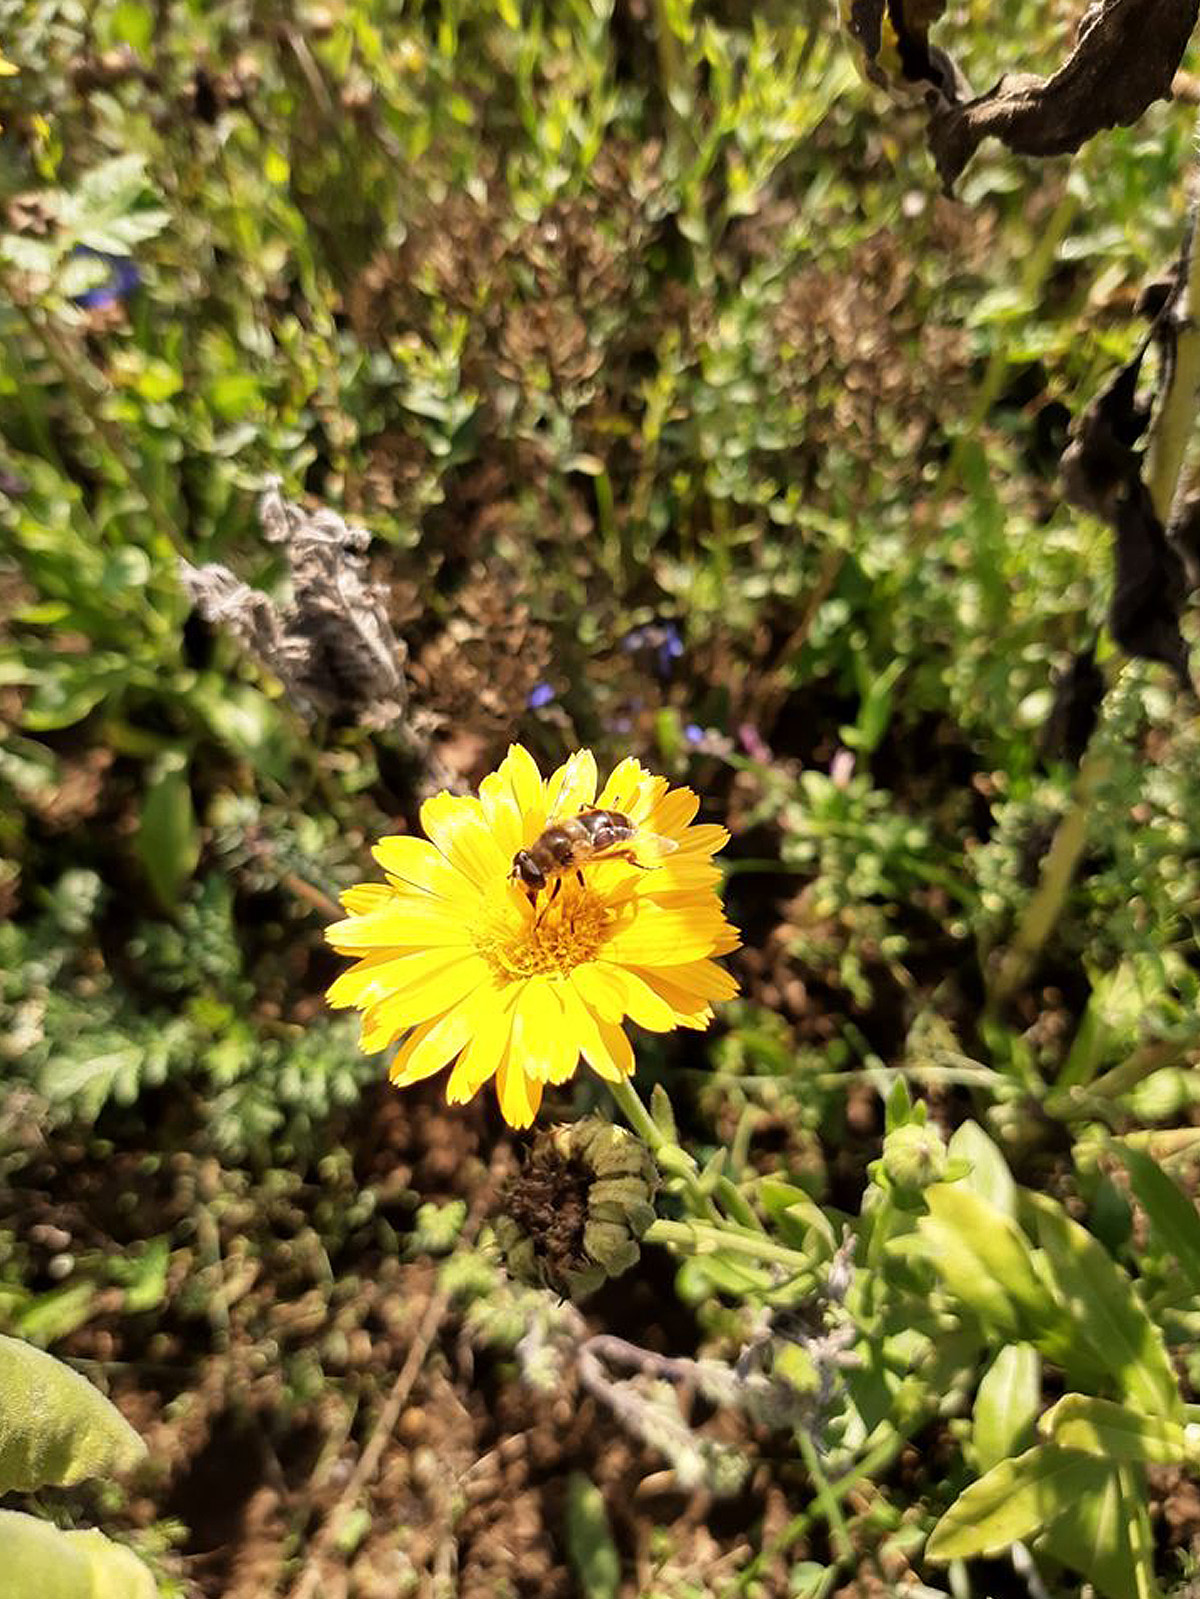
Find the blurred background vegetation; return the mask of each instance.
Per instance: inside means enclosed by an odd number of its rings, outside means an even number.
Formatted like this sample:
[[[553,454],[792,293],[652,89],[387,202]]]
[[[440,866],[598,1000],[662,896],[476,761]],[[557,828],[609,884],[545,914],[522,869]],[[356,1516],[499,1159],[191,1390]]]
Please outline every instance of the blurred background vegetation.
[[[854,1212],[883,1124],[879,1087],[911,1067],[949,1125],[994,1106],[992,1129],[1027,1182],[1070,1167],[1070,1120],[1030,1112],[1024,1095],[1098,1081],[1141,1048],[1154,1068],[1108,1086],[1102,1123],[1187,1127],[1196,1098],[1200,768],[1193,711],[1161,667],[1123,666],[1096,735],[1107,756],[1081,870],[1035,977],[1001,1009],[984,1005],[993,953],[1017,927],[1074,776],[1042,743],[1056,671],[1100,634],[1112,583],[1109,532],[1063,505],[1055,474],[1069,423],[1141,337],[1136,295],[1177,251],[1195,109],[1182,97],[1062,161],[1025,165],[989,145],[947,199],[922,148],[920,111],[896,111],[862,83],[826,0],[429,0],[337,0],[291,8],[181,0],[0,0],[0,45],[19,72],[0,80],[0,777],[0,1327],[86,1363],[150,1440],[154,1471],[138,1493],[103,1508],[155,1564],[165,1594],[273,1594],[412,1337],[411,1317],[500,1133],[486,1102],[451,1117],[434,1088],[396,1100],[347,1021],[325,1012],[324,900],[370,873],[366,845],[414,818],[431,787],[472,785],[517,737],[547,763],[584,744],[610,764],[629,751],[701,792],[705,814],[733,827],[726,897],[747,946],[734,961],[745,995],[705,1037],[643,1040],[641,1068],[666,1082],[698,1154],[747,1129],[742,1157],[781,1170],[832,1211]],[[518,1331],[491,1326],[477,1388],[451,1352],[417,1425],[380,1489],[390,1513],[343,1548],[352,1594],[404,1593],[453,1548],[463,1594],[570,1593],[556,1478],[595,1450],[578,1411],[521,1453],[525,1412],[507,1355]],[[216,561],[275,594],[287,573],[259,531],[256,500],[273,474],[291,499],[328,505],[371,531],[369,563],[406,650],[407,717],[386,733],[302,714],[228,636],[191,613],[177,563]],[[787,1518],[797,1486],[783,1468],[759,1475],[752,1511],[708,1520],[649,1494],[609,1512],[643,1592],[707,1595],[712,1560],[730,1583]],[[955,8],[956,46],[976,83],[1057,63],[1079,6],[1020,1],[992,28],[981,6]],[[653,1258],[609,1321],[669,1349],[734,1338],[703,1275]],[[447,1508],[429,1448],[508,1462],[495,1490]],[[932,1460],[880,1499],[863,1547],[890,1540],[941,1469]],[[618,1435],[604,1458],[610,1501],[654,1467]],[[730,1592],[801,1593],[788,1552]],[[1085,1204],[1120,1208],[1120,1194],[1090,1166],[1078,1177]],[[564,1117],[597,1101],[582,1081],[559,1096]]]

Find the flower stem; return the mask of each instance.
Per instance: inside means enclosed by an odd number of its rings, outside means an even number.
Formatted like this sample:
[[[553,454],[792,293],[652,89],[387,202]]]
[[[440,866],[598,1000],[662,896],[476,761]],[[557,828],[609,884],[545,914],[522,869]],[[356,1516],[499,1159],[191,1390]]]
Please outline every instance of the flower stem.
[[[812,1260],[800,1252],[775,1243],[766,1237],[694,1220],[677,1221],[658,1219],[652,1223],[643,1238],[643,1242],[665,1244],[693,1254],[712,1255],[724,1251],[748,1256],[766,1263],[782,1266],[795,1276],[807,1274],[815,1279]]]
[[[608,1087],[622,1114],[633,1132],[646,1143],[656,1158],[668,1142],[634,1088],[629,1078],[623,1077],[616,1082],[608,1082]]]

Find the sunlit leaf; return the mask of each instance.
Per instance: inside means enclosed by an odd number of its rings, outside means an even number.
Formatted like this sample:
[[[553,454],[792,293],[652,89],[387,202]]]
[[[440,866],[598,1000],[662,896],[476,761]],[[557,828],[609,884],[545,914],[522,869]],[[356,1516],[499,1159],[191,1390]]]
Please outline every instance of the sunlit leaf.
[[[1187,1440],[1183,1423],[1146,1415],[1110,1400],[1079,1394],[1068,1394],[1040,1419],[1039,1430],[1046,1439],[1063,1448],[1077,1450],[1114,1461],[1131,1461],[1166,1465],[1183,1463],[1187,1450]]]
[[[1182,1400],[1160,1331],[1151,1321],[1130,1280],[1099,1243],[1047,1196],[1029,1193],[1026,1198],[1032,1210],[1053,1283],[1085,1341],[1129,1397],[1152,1414],[1182,1419]]]
[[[1024,1541],[1062,1516],[1080,1497],[1098,1490],[1110,1469],[1091,1456],[1047,1445],[1037,1445],[1016,1458],[1000,1462],[966,1490],[940,1519],[925,1548],[929,1559],[941,1562],[999,1553],[1018,1540]]]
[[[1031,1345],[1013,1343],[1003,1347],[980,1382],[974,1407],[971,1444],[975,1465],[981,1472],[1018,1453],[1032,1443],[1041,1397],[1041,1358]]]
[[[144,1443],[116,1409],[91,1383],[60,1361],[20,1340],[0,1335],[0,1492],[73,1484],[93,1476],[129,1469],[146,1453]]]
[[[129,1550],[93,1530],[66,1532],[33,1516],[9,1510],[0,1510],[0,1599],[154,1599],[158,1589],[148,1568]]]

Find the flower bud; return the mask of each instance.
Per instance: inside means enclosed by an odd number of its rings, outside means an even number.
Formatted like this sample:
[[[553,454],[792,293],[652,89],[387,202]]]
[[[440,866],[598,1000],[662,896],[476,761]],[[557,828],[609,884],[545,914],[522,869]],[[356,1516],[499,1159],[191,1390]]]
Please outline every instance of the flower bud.
[[[936,1126],[909,1123],[893,1129],[885,1138],[881,1165],[883,1174],[899,1203],[911,1202],[919,1198],[924,1189],[942,1179],[946,1170],[947,1155],[944,1143]]]

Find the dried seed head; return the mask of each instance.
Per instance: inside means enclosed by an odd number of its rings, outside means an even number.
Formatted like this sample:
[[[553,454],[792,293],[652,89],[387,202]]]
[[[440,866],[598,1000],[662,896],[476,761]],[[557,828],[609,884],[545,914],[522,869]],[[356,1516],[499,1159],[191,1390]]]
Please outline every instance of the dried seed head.
[[[495,1232],[514,1278],[550,1287],[563,1296],[578,1300],[593,1292],[608,1278],[621,1275],[638,1261],[638,1241],[653,1220],[657,1175],[648,1150],[631,1134],[596,1117],[588,1117],[573,1125],[546,1130],[533,1141],[523,1172],[502,1197],[503,1213],[495,1220]]]
[[[402,666],[406,651],[394,634],[388,614],[386,588],[368,579],[365,556],[371,535],[325,507],[311,512],[282,498],[275,480],[262,496],[258,513],[265,539],[282,546],[292,573],[293,601],[281,606],[267,595],[240,582],[228,569],[217,564],[196,568],[185,561],[179,564],[184,585],[205,620],[230,630],[244,648],[280,679],[289,697],[303,714],[348,717],[363,727],[382,728],[394,725],[404,713],[406,698]]]

